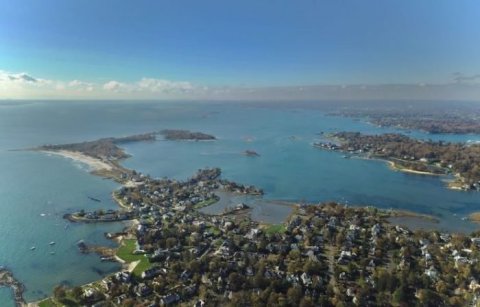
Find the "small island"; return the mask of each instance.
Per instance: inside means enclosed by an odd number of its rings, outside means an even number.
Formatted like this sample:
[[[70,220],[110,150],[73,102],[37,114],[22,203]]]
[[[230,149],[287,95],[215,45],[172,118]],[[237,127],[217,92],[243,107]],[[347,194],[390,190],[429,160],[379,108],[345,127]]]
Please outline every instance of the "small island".
[[[246,156],[251,157],[258,157],[261,155],[256,152],[257,151],[251,150],[246,150],[242,153]]]
[[[168,130],[164,130],[160,131],[160,134],[164,136],[166,140],[193,140],[197,141],[212,140],[216,140],[215,136],[207,134],[200,132],[193,132],[186,130],[178,130],[166,129]]]
[[[313,143],[316,148],[347,153],[370,158],[376,158],[388,161],[393,169],[401,171],[426,175],[439,175],[452,174],[456,178],[449,183],[449,188],[463,190],[480,190],[480,144],[453,143],[438,141],[440,142],[417,140],[401,134],[392,133],[377,135],[367,135],[356,132],[339,132],[326,136],[332,141]]]

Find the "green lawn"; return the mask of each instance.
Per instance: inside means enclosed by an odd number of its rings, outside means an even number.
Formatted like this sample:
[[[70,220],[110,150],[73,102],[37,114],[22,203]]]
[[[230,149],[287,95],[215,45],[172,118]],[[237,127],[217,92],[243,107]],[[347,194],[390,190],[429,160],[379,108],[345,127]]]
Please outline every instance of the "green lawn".
[[[44,300],[39,303],[39,307],[54,307],[58,306],[57,304],[53,302],[51,298]]]
[[[268,225],[265,229],[266,234],[270,234],[280,233],[280,234],[285,232],[286,230],[286,228],[284,224],[271,224],[273,225]]]
[[[205,231],[207,232],[211,232],[214,236],[219,236],[221,233],[220,229],[216,227],[210,226],[211,227],[207,227]]]
[[[193,206],[194,209],[198,209],[209,206],[217,202],[218,200],[214,198],[213,198],[200,202]]]
[[[138,255],[132,254],[136,247],[136,239],[129,239],[123,241],[121,246],[117,252],[117,256],[126,262],[129,263],[136,261],[140,261],[135,268],[133,272],[135,275],[140,276],[142,272],[143,272],[151,267],[151,263],[145,255],[141,254],[136,254]]]
[[[55,301],[51,298],[49,298],[47,299],[42,301],[37,305],[40,307],[58,307],[69,306],[67,307],[74,306],[81,306],[81,304],[80,304],[75,301],[71,299],[66,298],[62,303]]]

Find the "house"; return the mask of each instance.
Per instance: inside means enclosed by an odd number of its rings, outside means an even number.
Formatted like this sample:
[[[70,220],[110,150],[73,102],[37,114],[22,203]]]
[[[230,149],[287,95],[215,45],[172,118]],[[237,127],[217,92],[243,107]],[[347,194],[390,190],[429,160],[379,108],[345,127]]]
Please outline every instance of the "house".
[[[312,284],[312,280],[308,274],[304,272],[303,272],[300,277],[302,281],[302,283],[306,286],[310,286]]]
[[[479,246],[480,246],[480,238],[476,237],[472,238],[471,237],[471,242],[476,245]]]
[[[154,277],[160,275],[161,271],[161,268],[157,267],[152,267],[154,268],[148,269],[141,274],[142,279],[149,279]]]
[[[152,289],[148,287],[145,283],[140,283],[136,288],[136,292],[135,290],[136,295],[140,297],[144,297],[149,295],[152,293]]]
[[[338,259],[338,263],[341,264],[346,264],[351,260],[352,256],[354,256],[356,255],[349,251],[342,250]]]
[[[194,307],[204,307],[205,305],[205,301],[201,300],[199,300],[194,303]]]
[[[381,226],[378,224],[374,224],[376,225],[372,226],[371,231],[373,237],[377,237],[380,234],[381,230]]]
[[[115,278],[119,281],[123,283],[129,283],[131,280],[131,274],[127,271],[122,271],[124,272],[119,272],[115,274]]]
[[[86,288],[83,293],[83,295],[86,299],[90,299],[94,297],[96,294],[96,290],[92,288]]]
[[[258,236],[261,232],[260,230],[256,228],[252,228],[245,236],[247,239],[252,240]]]
[[[174,304],[180,301],[181,298],[180,297],[178,294],[174,293],[175,294],[170,294],[163,296],[160,300],[160,305],[162,306],[166,306]]]
[[[180,275],[180,279],[183,281],[186,281],[190,279],[192,275],[188,270],[184,270]]]
[[[438,276],[438,272],[433,266],[429,266],[431,267],[426,270],[425,269],[425,274],[432,279],[436,279]]]
[[[127,298],[127,295],[125,294],[121,294],[120,296],[116,297],[116,299],[115,300],[118,305],[121,305],[123,301]]]

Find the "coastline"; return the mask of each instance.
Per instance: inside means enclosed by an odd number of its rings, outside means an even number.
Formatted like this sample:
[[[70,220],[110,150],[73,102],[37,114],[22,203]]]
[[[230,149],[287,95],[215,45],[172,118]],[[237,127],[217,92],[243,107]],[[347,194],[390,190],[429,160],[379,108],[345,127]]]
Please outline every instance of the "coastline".
[[[57,155],[62,157],[71,159],[78,162],[88,165],[92,172],[97,171],[101,171],[105,170],[110,171],[114,168],[112,165],[100,159],[89,156],[77,151],[59,150],[38,150],[38,151],[46,154],[50,154]]]
[[[389,165],[390,169],[397,171],[413,174],[421,175],[436,176],[443,176],[443,174],[437,174],[432,172],[420,171],[415,170],[398,166],[396,163],[390,160],[383,160],[386,161]]]
[[[418,171],[398,166],[395,162],[388,160],[384,160],[389,164],[389,168],[394,171],[405,172],[403,173],[411,174],[433,176],[439,177],[446,176],[446,174],[439,174],[431,172]],[[457,178],[453,179],[445,180],[446,182],[446,188],[450,190],[459,191],[465,191],[467,190],[463,188],[463,185],[461,181],[461,178]]]
[[[402,173],[410,174],[427,176],[431,176],[438,177],[447,176],[447,174],[439,174],[431,172],[418,171],[398,166],[395,162],[390,160],[374,157],[369,157],[355,156],[354,158],[369,160],[374,160],[381,161],[387,163],[389,168],[393,171],[404,172]],[[457,178],[445,180],[447,189],[457,191],[467,191],[465,190],[461,181],[461,177],[455,177]]]
[[[475,211],[477,212],[473,212],[468,215],[468,219],[473,222],[476,223],[480,223],[480,211]]]
[[[79,152],[64,150],[54,151],[38,150],[42,152],[59,155],[88,165],[92,168],[91,174],[101,176],[100,171],[115,171],[123,168],[114,161],[109,163],[97,158]],[[140,262],[138,261],[125,262],[124,260],[117,256],[118,249],[125,243],[128,238],[122,236],[117,238],[119,245],[116,249],[114,258],[121,263],[123,268],[127,268],[131,273]],[[391,217],[399,217],[423,219],[435,222],[436,219],[430,216],[418,214],[413,212],[392,210],[394,211],[390,213]],[[429,173],[405,169],[398,169],[392,161],[381,159],[377,159],[387,162],[397,170],[412,173],[424,175],[433,175],[438,176],[438,174]],[[113,190],[112,197],[119,207],[128,208],[124,201],[117,196]],[[122,186],[128,187],[138,185],[133,181],[122,182]],[[276,203],[281,206],[287,206],[291,207],[292,205],[287,202],[280,202]],[[268,223],[262,223],[264,227],[275,226],[275,225]],[[277,229],[270,229],[270,231],[280,231],[284,228],[280,227]],[[82,286],[83,287],[96,283],[98,280]],[[132,224],[126,228],[132,229]],[[285,221],[280,224],[285,225]]]
[[[438,219],[431,215],[413,212],[413,211],[395,209],[393,210],[384,210],[389,214],[389,218],[412,218],[426,220],[430,222],[436,223],[440,223]]]

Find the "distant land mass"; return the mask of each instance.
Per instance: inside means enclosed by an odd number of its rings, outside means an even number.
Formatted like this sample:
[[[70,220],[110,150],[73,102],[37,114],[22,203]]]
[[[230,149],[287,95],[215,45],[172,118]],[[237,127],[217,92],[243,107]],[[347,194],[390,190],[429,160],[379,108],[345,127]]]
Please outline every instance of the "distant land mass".
[[[368,157],[377,158],[388,160],[395,169],[410,172],[416,172],[422,174],[453,174],[457,178],[449,183],[449,187],[454,189],[473,190],[480,190],[480,145],[476,144],[452,143],[441,141],[436,142],[413,139],[407,136],[396,133],[390,133],[378,135],[367,135],[356,132],[340,132],[327,135],[333,142],[323,142],[315,143],[314,146],[319,148],[336,151],[337,150],[347,153],[364,155]]]
[[[207,134],[200,132],[193,132],[185,130],[178,130],[166,129],[168,130],[164,130],[160,131],[160,134],[164,136],[166,140],[197,140],[195,141],[204,140],[216,140],[215,136]]]
[[[367,105],[351,106],[346,107],[331,112],[328,114],[356,118],[364,118],[369,122],[377,126],[394,127],[404,129],[410,129],[421,130],[433,134],[447,133],[450,134],[476,134],[480,133],[480,111],[478,107],[466,106],[450,106],[446,107],[422,105],[414,108],[397,104],[390,104],[386,106],[378,106],[372,107]]]

